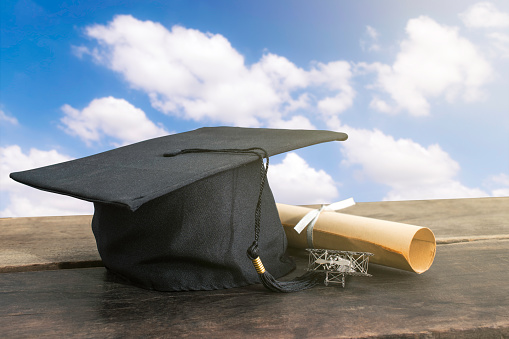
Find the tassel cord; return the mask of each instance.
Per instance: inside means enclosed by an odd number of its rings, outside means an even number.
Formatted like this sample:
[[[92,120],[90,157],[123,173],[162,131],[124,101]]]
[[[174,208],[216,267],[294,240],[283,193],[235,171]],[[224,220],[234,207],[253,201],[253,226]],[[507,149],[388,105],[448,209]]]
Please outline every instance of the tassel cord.
[[[254,219],[254,241],[247,250],[247,255],[252,262],[259,276],[261,282],[269,291],[286,293],[295,292],[310,288],[320,283],[323,279],[322,275],[314,271],[309,271],[304,274],[289,281],[277,281],[269,272],[265,270],[258,253],[259,249],[258,244],[261,225],[261,216],[263,191],[267,180],[267,175],[269,164],[269,157],[267,151],[262,148],[255,147],[244,149],[202,149],[198,148],[190,149],[185,149],[163,154],[164,157],[171,157],[182,154],[191,153],[207,153],[211,152],[224,153],[251,154],[258,156],[261,164],[260,169],[260,184]]]
[[[266,288],[274,292],[281,292],[286,293],[299,291],[313,287],[320,283],[323,278],[319,273],[311,271],[307,272],[301,276],[295,278],[290,281],[277,281],[269,272],[265,270],[258,254],[258,246],[261,218],[261,205],[263,192],[267,178],[269,163],[269,158],[266,151],[262,149],[264,156],[259,155],[261,163],[260,178],[260,189],[255,214],[255,239],[251,246],[247,249],[247,255],[252,261],[259,275],[260,280]],[[263,158],[267,158],[264,165]]]

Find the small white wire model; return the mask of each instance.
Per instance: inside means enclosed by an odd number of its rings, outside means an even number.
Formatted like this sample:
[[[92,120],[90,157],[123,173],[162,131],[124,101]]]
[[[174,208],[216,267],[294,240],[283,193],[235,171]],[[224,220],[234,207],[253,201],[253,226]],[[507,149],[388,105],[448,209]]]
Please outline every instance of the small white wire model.
[[[360,276],[372,276],[367,273],[368,269],[369,257],[374,254],[367,252],[359,252],[343,251],[323,249],[306,249],[309,253],[309,262],[307,270],[310,271],[325,272],[325,279],[324,283],[327,287],[331,283],[341,283],[342,287],[345,287],[345,275]]]

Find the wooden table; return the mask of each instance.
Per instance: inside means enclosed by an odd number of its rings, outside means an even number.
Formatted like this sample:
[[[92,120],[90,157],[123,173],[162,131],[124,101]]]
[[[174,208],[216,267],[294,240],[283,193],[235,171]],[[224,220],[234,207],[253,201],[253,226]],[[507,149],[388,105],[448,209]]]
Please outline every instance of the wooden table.
[[[345,288],[322,286],[294,294],[279,294],[268,292],[260,285],[226,290],[170,293],[149,291],[126,285],[107,273],[101,264],[90,228],[91,216],[24,218],[0,219],[0,338],[51,337],[123,338],[129,337],[248,338],[360,338],[373,337],[434,338],[509,338],[509,198],[470,199],[360,203],[341,212],[431,227],[437,238],[437,255],[432,268],[420,275],[371,264],[369,271],[374,277],[350,277]],[[307,260],[300,251],[292,251],[301,269]]]

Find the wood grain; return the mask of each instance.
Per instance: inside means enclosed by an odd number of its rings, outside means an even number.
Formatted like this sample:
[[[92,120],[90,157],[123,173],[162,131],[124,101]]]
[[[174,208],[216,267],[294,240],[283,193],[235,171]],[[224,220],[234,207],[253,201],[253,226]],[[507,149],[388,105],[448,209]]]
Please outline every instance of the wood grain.
[[[0,273],[0,337],[11,338],[51,337],[102,338],[136,337],[231,338],[502,338],[509,337],[509,198],[360,203],[341,212],[431,227],[439,241],[435,263],[422,275],[370,264],[371,277],[350,277],[345,288],[321,286],[295,294],[277,294],[269,292],[259,285],[226,290],[168,293],[144,290],[125,284],[101,267],[76,268],[100,263],[90,227],[90,216],[0,219],[0,269],[8,268],[24,272]],[[302,274],[307,262],[302,251],[292,250],[291,254],[297,259],[298,269],[287,278]]]

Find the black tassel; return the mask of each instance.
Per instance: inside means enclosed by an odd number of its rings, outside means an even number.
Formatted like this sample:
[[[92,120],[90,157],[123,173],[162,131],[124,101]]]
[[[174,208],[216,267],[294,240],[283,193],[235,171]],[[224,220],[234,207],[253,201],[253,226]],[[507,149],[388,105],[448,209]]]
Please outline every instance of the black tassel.
[[[297,277],[290,281],[281,282],[275,279],[264,267],[258,254],[258,244],[260,228],[261,210],[261,206],[262,196],[267,176],[269,164],[269,158],[267,152],[263,149],[249,149],[259,156],[261,161],[260,178],[260,189],[256,208],[254,221],[255,227],[255,239],[251,246],[247,249],[247,254],[254,266],[259,276],[261,283],[268,289],[274,292],[295,292],[310,288],[316,285],[323,279],[319,273],[310,271],[299,277]],[[255,152],[260,150],[261,154]],[[266,160],[265,165],[263,159],[265,158]]]
[[[278,281],[267,271],[266,271],[260,258],[257,254],[258,247],[255,241],[247,251],[248,256],[252,261],[261,282],[266,288],[274,292],[281,292],[285,293],[301,291],[315,286],[321,282],[323,282],[323,276],[319,272],[309,271],[304,274],[289,281]]]

